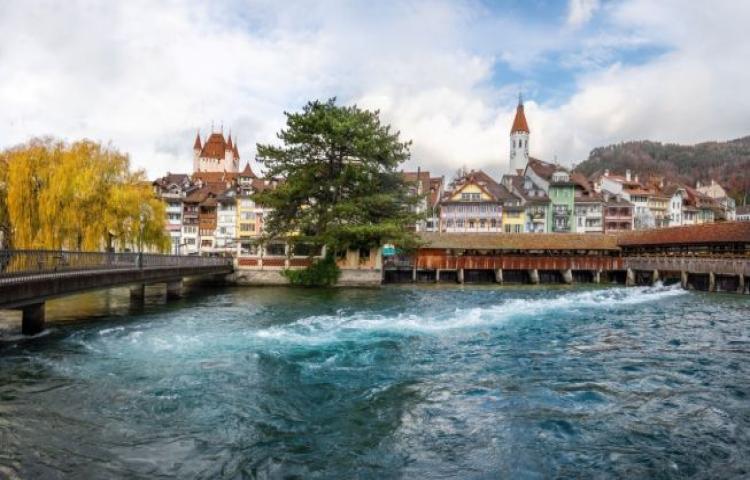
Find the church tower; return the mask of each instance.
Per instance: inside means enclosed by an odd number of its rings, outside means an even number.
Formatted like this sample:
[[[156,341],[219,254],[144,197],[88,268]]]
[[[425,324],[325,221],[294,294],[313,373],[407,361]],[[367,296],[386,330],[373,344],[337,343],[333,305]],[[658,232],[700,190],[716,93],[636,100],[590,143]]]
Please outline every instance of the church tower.
[[[515,174],[524,170],[529,158],[529,149],[528,144],[530,132],[528,126],[524,112],[523,99],[519,93],[519,98],[515,116],[510,133],[510,164],[511,174]]]

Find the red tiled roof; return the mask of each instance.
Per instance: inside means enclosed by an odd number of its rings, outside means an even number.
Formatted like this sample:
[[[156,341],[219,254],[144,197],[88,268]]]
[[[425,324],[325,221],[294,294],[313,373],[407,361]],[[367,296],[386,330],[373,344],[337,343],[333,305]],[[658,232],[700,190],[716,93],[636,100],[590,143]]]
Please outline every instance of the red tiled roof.
[[[519,102],[517,108],[515,117],[511,129],[511,133],[517,132],[521,132],[530,133],[524,112],[524,108],[523,103]]]
[[[405,182],[410,183],[421,183],[421,189],[423,195],[429,193],[430,185],[430,173],[427,171],[419,171],[417,172],[402,172],[402,176]]]
[[[425,248],[477,249],[498,250],[619,250],[616,236],[604,234],[600,235],[567,233],[542,233],[530,234],[526,233],[512,234],[500,233],[496,234],[438,233],[421,233],[420,238],[426,243]]]
[[[245,177],[257,178],[257,177],[252,170],[248,162],[240,174],[240,176]]]
[[[208,158],[223,159],[225,156],[225,152],[227,148],[227,144],[222,134],[220,133],[212,133],[208,138],[205,143],[200,154],[201,157]]]
[[[682,244],[740,243],[750,243],[750,222],[724,222],[689,226],[673,227],[629,232],[618,237],[618,244],[622,246],[636,246]]]
[[[442,189],[443,177],[435,177],[430,179],[430,193],[429,197],[430,205],[432,206],[436,205],[439,200],[439,195]]]
[[[554,172],[558,170],[559,167],[553,164],[531,157],[530,157],[527,165],[538,175],[546,180],[550,180]]]

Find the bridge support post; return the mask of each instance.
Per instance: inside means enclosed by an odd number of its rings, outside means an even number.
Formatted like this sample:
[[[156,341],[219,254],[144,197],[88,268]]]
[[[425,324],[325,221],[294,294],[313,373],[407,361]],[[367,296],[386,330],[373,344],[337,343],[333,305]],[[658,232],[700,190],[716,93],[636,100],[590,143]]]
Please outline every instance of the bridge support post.
[[[465,269],[461,268],[457,270],[457,279],[458,283],[463,284],[464,282],[464,270]]]
[[[634,286],[636,284],[635,279],[635,274],[633,270],[629,268],[628,268],[626,272],[626,287]]]
[[[415,267],[413,267],[412,272],[412,282],[415,283],[416,283],[417,279],[417,268]]]
[[[538,285],[540,282],[538,271],[537,269],[533,269],[528,271],[531,284]]]
[[[572,284],[573,282],[573,278],[572,271],[571,269],[561,270],[563,281],[566,284]]]
[[[440,281],[440,269],[436,269],[435,274],[435,283],[439,283]]]
[[[599,270],[595,270],[592,275],[593,283],[598,284],[602,283],[601,282],[601,271]]]
[[[33,335],[39,333],[44,330],[45,322],[45,302],[29,305],[22,307],[22,334],[27,335]]]
[[[132,303],[143,303],[145,296],[145,284],[138,284],[130,287],[130,299]]]
[[[688,274],[687,271],[681,271],[680,275],[681,277],[681,287],[686,290],[689,288],[688,278]]]
[[[653,270],[652,275],[652,285],[654,285],[659,281],[660,277],[658,270]]]
[[[502,284],[503,282],[503,270],[501,269],[495,269],[495,282],[498,283]]]
[[[745,280],[744,276],[741,272],[738,276],[738,282],[737,293],[743,294],[745,290]]]
[[[714,272],[709,272],[709,284],[708,291],[711,292],[715,292],[716,290],[716,281]]]
[[[175,281],[167,282],[166,287],[166,295],[168,299],[176,299],[181,297],[183,283],[181,279]]]

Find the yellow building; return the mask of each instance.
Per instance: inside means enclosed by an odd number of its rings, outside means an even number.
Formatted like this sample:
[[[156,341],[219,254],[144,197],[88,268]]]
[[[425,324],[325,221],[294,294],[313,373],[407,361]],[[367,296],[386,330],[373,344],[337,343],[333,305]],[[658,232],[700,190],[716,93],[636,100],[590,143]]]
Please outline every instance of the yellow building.
[[[503,207],[502,216],[502,225],[504,233],[523,233],[525,229],[524,230],[525,221],[524,208],[519,205],[514,205],[506,203],[507,204]]]
[[[441,202],[440,216],[441,230],[447,232],[502,232],[502,209],[503,201],[510,195],[505,188],[496,182],[484,172],[480,170],[470,172],[453,182],[451,190]]]

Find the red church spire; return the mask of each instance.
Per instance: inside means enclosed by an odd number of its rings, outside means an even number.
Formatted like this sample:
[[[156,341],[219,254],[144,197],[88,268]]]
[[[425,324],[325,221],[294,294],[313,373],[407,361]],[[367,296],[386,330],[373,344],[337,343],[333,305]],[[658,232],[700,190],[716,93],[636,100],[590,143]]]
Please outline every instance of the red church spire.
[[[521,94],[519,92],[519,100],[517,108],[516,113],[512,126],[511,130],[511,134],[517,132],[521,132],[530,133],[529,129],[524,112],[524,108],[523,101]]]

